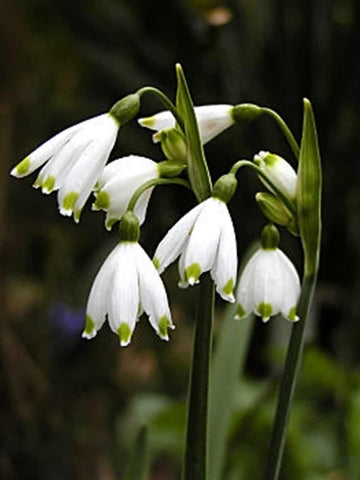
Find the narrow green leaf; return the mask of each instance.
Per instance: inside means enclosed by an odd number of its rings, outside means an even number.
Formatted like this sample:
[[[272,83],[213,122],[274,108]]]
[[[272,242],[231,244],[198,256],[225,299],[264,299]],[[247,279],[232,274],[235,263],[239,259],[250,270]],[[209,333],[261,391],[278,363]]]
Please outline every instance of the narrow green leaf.
[[[178,64],[176,67],[178,87],[177,90],[177,108],[184,121],[188,152],[188,169],[189,179],[194,192],[199,202],[203,201],[211,195],[212,184],[204,153],[203,147],[200,136],[199,129],[195,114],[192,100],[188,86],[181,66]]]
[[[223,471],[226,455],[226,450],[229,428],[233,412],[235,393],[238,387],[246,356],[249,341],[254,324],[253,320],[253,316],[239,321],[234,321],[234,316],[236,312],[236,307],[232,305],[228,307],[218,340],[213,363],[210,403],[209,440],[209,480],[221,480],[223,477]]]
[[[226,451],[229,428],[233,411],[235,394],[238,388],[254,323],[254,315],[242,320],[234,320],[237,305],[229,305],[226,310],[220,332],[217,341],[213,362],[211,379],[209,423],[209,480],[222,480],[224,466],[226,458]],[[240,273],[248,260],[259,246],[259,242],[254,242],[243,257]]]
[[[149,464],[148,441],[148,433],[146,427],[142,427],[139,431],[135,439],[135,443],[126,477],[126,480],[147,480],[149,477]]]
[[[305,260],[305,275],[308,277],[315,275],[318,269],[320,248],[321,226],[321,194],[322,184],[321,163],[314,114],[309,100],[304,99],[304,114],[302,138],[301,142],[298,173],[297,192],[297,203],[299,228],[304,250]]]

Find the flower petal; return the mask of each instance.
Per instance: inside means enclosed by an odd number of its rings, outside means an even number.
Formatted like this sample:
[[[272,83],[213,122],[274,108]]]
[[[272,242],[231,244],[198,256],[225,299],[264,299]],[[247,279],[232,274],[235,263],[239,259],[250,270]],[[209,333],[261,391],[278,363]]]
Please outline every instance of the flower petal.
[[[138,314],[139,300],[139,296],[138,275],[135,263],[136,259],[136,255],[134,255],[134,247],[138,244],[132,243],[120,243],[119,247],[120,253],[117,257],[112,283],[109,294],[110,295],[108,316],[111,329],[120,336],[120,342],[123,347],[130,343],[132,333],[135,327]]]
[[[199,204],[182,217],[167,233],[158,246],[154,256],[154,263],[159,273],[162,273],[167,267],[171,263],[179,256],[185,245],[193,227],[195,221],[202,210],[204,205],[204,202]]]
[[[215,260],[219,242],[221,227],[221,215],[223,202],[215,198],[211,197],[202,203],[203,207],[194,224],[185,253],[185,269],[186,277],[190,285],[196,283],[201,273],[211,269]]]
[[[12,175],[19,178],[30,174],[41,166],[53,156],[56,151],[63,147],[72,136],[81,129],[101,116],[98,116],[84,121],[70,127],[57,134],[41,145],[28,155],[25,159],[12,169],[11,174]]]
[[[108,296],[110,287],[112,284],[113,273],[116,266],[116,259],[119,253],[120,244],[110,253],[96,276],[89,295],[86,311],[87,324],[83,333],[82,336],[89,339],[94,337],[99,329],[101,328],[106,318],[106,314],[108,313]]]
[[[284,282],[285,288],[284,286],[283,298],[281,308],[281,313],[287,318],[294,321],[298,319],[296,315],[296,307],[299,299],[300,291],[300,280],[297,272],[294,266],[287,256],[280,250],[277,250],[277,255],[281,270],[281,275],[283,276]]]
[[[275,250],[265,250],[261,249],[254,269],[253,285],[254,293],[254,308],[256,313],[262,317],[265,322],[270,316],[279,313],[283,295],[283,279],[281,275],[281,270],[278,262],[278,258]]]
[[[137,244],[134,256],[137,267],[140,287],[140,297],[142,307],[149,317],[150,323],[159,336],[164,340],[168,340],[167,328],[174,328],[171,317],[166,291],[162,281],[157,271],[152,262],[140,245]]]
[[[252,311],[254,310],[254,303],[253,292],[255,266],[260,252],[258,249],[252,256],[247,263],[240,277],[237,289],[236,295],[237,309],[236,318],[240,319],[248,315]]]
[[[117,125],[110,115],[104,116],[102,124],[98,126],[96,134],[71,169],[58,193],[58,201],[61,214],[70,216],[75,211],[75,220],[78,220],[78,215],[90,194],[92,189],[97,181],[108,158],[111,150],[115,142],[118,129]],[[71,196],[71,201],[68,200]]]
[[[222,223],[218,248],[215,261],[211,271],[211,275],[215,282],[217,291],[225,301],[235,302],[233,291],[236,281],[237,269],[237,249],[235,233],[233,223],[225,202],[221,208]]]
[[[231,113],[233,106],[229,105],[204,105],[206,106],[195,107],[195,113],[199,125],[200,135],[203,144],[207,143],[226,129],[235,123]]]

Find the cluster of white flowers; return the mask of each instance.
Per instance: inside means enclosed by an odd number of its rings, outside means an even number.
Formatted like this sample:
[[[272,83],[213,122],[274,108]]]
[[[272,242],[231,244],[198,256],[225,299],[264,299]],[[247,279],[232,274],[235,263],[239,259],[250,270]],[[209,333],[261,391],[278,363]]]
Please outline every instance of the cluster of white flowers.
[[[234,227],[226,204],[236,189],[233,184],[223,191],[215,186],[212,196],[192,209],[169,230],[157,248],[153,263],[138,243],[139,227],[144,221],[152,188],[148,188],[140,196],[132,212],[126,213],[129,202],[136,190],[147,181],[162,177],[160,164],[148,158],[132,155],[114,160],[106,166],[121,123],[111,111],[110,112],[82,122],[61,132],[36,149],[14,168],[10,174],[22,178],[42,166],[34,186],[47,194],[57,190],[60,214],[73,216],[78,223],[83,206],[93,191],[95,198],[92,209],[106,211],[105,225],[108,230],[120,219],[120,242],[106,260],[96,277],[88,301],[84,338],[93,338],[107,318],[112,330],[119,335],[121,346],[129,344],[136,322],[143,311],[147,314],[151,325],[162,339],[168,340],[167,328],[174,328],[166,294],[160,275],[167,267],[179,257],[179,286],[184,287],[198,283],[202,273],[209,271],[216,285],[217,292],[225,300],[237,304],[236,317],[241,318],[253,311],[265,320],[280,312],[290,320],[297,321],[296,310],[300,289],[299,277],[292,263],[277,247],[276,235],[266,233],[261,247],[251,258],[243,271],[235,294],[237,271],[237,249]],[[261,152],[253,158],[256,164],[290,201],[294,202],[296,193],[296,173],[284,159],[267,152]],[[201,139],[204,144],[233,124],[232,105],[214,105],[195,108]],[[186,152],[181,135],[170,136],[165,133],[176,129],[175,120],[170,112],[166,111],[138,121],[141,125],[157,131],[153,141],[175,138],[179,146],[172,150],[170,141],[166,147],[170,153],[182,157]]]

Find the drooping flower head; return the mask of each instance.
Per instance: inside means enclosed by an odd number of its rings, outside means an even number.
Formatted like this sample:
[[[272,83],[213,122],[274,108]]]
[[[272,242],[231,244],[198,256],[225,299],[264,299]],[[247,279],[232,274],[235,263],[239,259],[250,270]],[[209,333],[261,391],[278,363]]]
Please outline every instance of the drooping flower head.
[[[83,337],[89,339],[94,337],[107,318],[111,329],[119,336],[121,346],[129,345],[136,323],[143,311],[148,315],[150,324],[162,340],[169,340],[167,328],[174,329],[172,321],[165,288],[159,275],[152,262],[138,242],[139,232],[139,222],[133,213],[127,211],[120,223],[120,232],[121,240],[105,261],[95,279],[88,299],[86,321]]]
[[[240,319],[253,312],[257,315],[261,316],[264,322],[268,321],[270,317],[279,313],[289,320],[296,321],[299,319],[296,313],[296,309],[300,292],[300,281],[296,269],[286,255],[278,248],[279,235],[275,226],[269,225],[263,229],[261,248],[255,252],[246,265],[240,278],[236,294],[237,309],[236,318]]]
[[[43,193],[48,194],[58,189],[58,201],[60,213],[67,216],[74,214],[74,220],[78,222],[83,207],[100,175],[114,145],[119,127],[137,112],[139,100],[136,95],[130,95],[116,103],[109,112],[89,119],[70,127],[56,135],[40,146],[31,153],[15,167],[11,171],[12,175],[19,178],[30,174],[40,167],[42,168],[34,184],[35,188],[41,188]]]
[[[200,136],[203,144],[205,144],[232,125],[235,123],[232,113],[233,106],[229,105],[207,105],[203,106],[195,107],[195,114],[199,126]],[[151,117],[143,118],[138,120],[140,125],[156,131],[158,132],[167,129],[175,127],[175,119],[170,111],[163,111]],[[155,134],[153,138],[155,142],[160,141],[161,137]]]
[[[218,181],[214,188],[212,197],[199,204],[178,221],[168,232],[159,245],[154,256],[154,262],[160,274],[179,256],[179,269],[180,279],[179,286],[184,287],[198,283],[200,276],[203,272],[210,271],[212,277],[215,282],[217,291],[224,299],[230,302],[234,302],[233,289],[236,281],[237,265],[237,252],[234,228],[226,203],[231,197],[236,187],[236,180],[234,176],[223,175]]]
[[[120,158],[108,164],[104,169],[97,183],[95,191],[96,200],[92,206],[93,210],[103,210],[107,211],[105,223],[106,228],[110,230],[113,224],[120,219],[125,212],[129,202],[136,189],[147,181],[152,179],[159,178],[161,171],[160,165],[148,158],[134,155]],[[139,198],[134,209],[134,212],[141,225],[144,221],[148,204],[153,188],[149,188]]]

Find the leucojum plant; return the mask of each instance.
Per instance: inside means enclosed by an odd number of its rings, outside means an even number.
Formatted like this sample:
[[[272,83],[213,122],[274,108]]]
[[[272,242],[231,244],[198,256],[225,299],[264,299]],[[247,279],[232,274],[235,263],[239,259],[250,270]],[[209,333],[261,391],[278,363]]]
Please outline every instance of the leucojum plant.
[[[166,292],[160,274],[178,258],[179,286],[184,288],[200,283],[198,306],[195,322],[195,338],[188,400],[186,444],[183,471],[183,480],[205,480],[209,479],[207,445],[209,383],[215,291],[227,302],[236,303],[235,318],[242,319],[252,312],[261,317],[264,322],[279,313],[293,324],[278,401],[267,461],[264,461],[264,480],[278,479],[290,407],[303,349],[304,331],[318,274],[321,226],[321,168],[314,114],[309,100],[304,99],[303,127],[300,146],[282,118],[273,110],[252,104],[194,106],[182,68],[177,64],[177,88],[175,104],[160,89],[145,87],[119,100],[108,112],[84,121],[61,132],[40,146],[16,166],[11,173],[14,177],[23,177],[42,167],[33,186],[46,194],[57,191],[60,214],[74,217],[78,224],[83,207],[92,192],[95,196],[93,209],[106,211],[105,227],[109,230],[118,223],[119,241],[98,272],[89,295],[83,337],[91,340],[106,321],[119,338],[120,346],[128,346],[137,321],[144,311],[152,327],[161,339],[169,340],[168,330],[174,328]],[[208,142],[232,125],[254,120],[267,115],[279,126],[291,148],[297,167],[293,167],[277,154],[261,151],[251,160],[243,159],[237,161],[213,185],[203,147]],[[266,220],[262,230],[260,246],[244,266],[237,285],[237,244],[232,220],[227,206],[237,189],[237,175],[243,167],[250,168],[261,181],[267,191],[256,194],[256,201]],[[152,262],[139,242],[140,225],[144,222],[148,203],[155,186],[175,184],[191,189],[198,203],[170,229],[158,246]],[[137,116],[143,95],[154,95],[166,109],[162,112],[139,120],[140,125],[154,130],[153,140],[159,143],[166,159],[158,163],[146,157],[130,155],[106,164],[120,128]],[[303,284],[289,258],[279,248],[279,231],[277,225],[300,239],[304,255]],[[143,478],[141,468],[136,470],[137,478]]]

